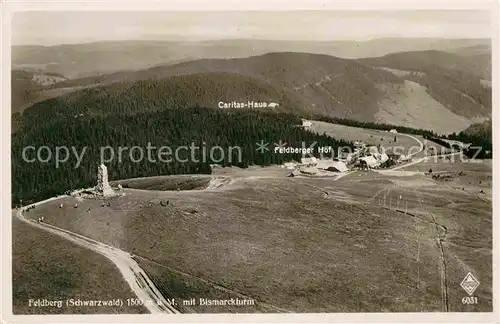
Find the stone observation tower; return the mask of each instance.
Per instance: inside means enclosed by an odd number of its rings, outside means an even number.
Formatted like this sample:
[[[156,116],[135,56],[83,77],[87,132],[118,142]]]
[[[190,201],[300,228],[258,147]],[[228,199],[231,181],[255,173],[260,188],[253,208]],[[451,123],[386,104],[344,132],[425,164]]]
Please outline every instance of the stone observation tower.
[[[107,167],[103,164],[102,164],[98,166],[97,184],[95,188],[96,192],[104,197],[111,196],[115,193],[114,192],[109,184],[108,180],[108,176]]]

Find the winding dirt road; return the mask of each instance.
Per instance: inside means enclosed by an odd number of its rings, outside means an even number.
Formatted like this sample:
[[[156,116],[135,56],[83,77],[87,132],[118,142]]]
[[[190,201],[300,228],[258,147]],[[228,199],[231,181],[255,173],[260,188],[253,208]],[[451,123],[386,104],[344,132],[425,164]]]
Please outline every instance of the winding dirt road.
[[[412,153],[409,154],[408,157],[411,157],[423,151],[424,149],[424,144],[417,138],[409,134],[401,133],[396,133],[399,135],[405,136],[413,139],[419,143],[420,147],[419,151]]]
[[[451,153],[442,155],[430,156],[423,157],[409,163],[400,165],[396,167],[389,169],[386,170],[390,171],[395,171],[400,169],[403,168],[425,161],[432,158],[443,157],[447,157],[460,154],[463,152],[454,152],[456,153]]]
[[[124,251],[89,238],[49,224],[36,222],[25,217],[22,212],[28,207],[24,207],[16,211],[15,215],[22,221],[30,225],[61,237],[78,245],[91,250],[106,257],[114,263],[132,290],[148,310],[151,314],[168,313],[175,314],[179,313],[172,303],[166,300],[147,275],[140,267],[130,254]],[[50,201],[56,200],[68,196],[57,196],[31,205],[40,205]]]

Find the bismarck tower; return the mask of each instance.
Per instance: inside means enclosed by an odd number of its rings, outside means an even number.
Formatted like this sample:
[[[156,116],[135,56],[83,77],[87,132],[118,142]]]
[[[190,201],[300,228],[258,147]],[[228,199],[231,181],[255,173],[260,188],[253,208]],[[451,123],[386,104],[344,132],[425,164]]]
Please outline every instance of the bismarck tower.
[[[97,193],[98,194],[104,197],[114,196],[114,192],[113,190],[109,184],[108,180],[108,176],[107,167],[103,164],[102,164],[98,166],[97,183],[95,189]]]

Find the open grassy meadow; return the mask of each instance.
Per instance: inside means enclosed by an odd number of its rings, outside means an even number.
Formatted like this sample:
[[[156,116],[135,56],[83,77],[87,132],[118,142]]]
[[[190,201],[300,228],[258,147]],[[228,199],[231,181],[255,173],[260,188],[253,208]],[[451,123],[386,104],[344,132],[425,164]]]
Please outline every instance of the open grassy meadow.
[[[453,156],[445,158],[432,157],[426,161],[403,168],[401,170],[427,172],[432,171],[433,174],[450,175],[450,179],[436,179],[435,181],[441,183],[443,187],[450,187],[454,189],[468,193],[481,199],[491,201],[493,184],[491,160],[468,160],[460,161],[460,156]]]
[[[311,121],[312,125],[311,130],[320,134],[326,133],[328,135],[338,139],[341,139],[353,142],[360,141],[373,146],[379,145],[384,148],[387,153],[404,154],[406,155],[420,151],[420,143],[414,139],[404,135],[405,134],[396,134],[386,131],[362,128],[341,125],[318,121]],[[424,144],[425,151],[432,149],[428,152],[436,152],[440,153],[449,152],[446,148],[436,143],[429,141],[418,135],[411,135]],[[416,158],[425,156],[425,152],[421,152],[415,155]]]
[[[373,172],[356,172],[338,180],[300,177],[286,178],[284,169],[254,169],[240,170],[224,186],[209,190],[158,191],[134,189],[125,189],[126,196],[109,199],[103,207],[100,200],[78,200],[72,197],[42,205],[26,214],[32,218],[43,214],[47,222],[129,251],[166,291],[184,298],[230,298],[234,296],[246,296],[256,301],[256,307],[243,309],[191,308],[186,311],[207,312],[235,311],[248,312],[410,312],[433,311],[492,311],[492,278],[491,259],[492,217],[491,202],[480,200],[474,195],[445,186],[425,175],[391,176]],[[478,305],[464,306],[460,300],[468,294],[460,287],[460,282],[470,270],[481,283],[475,294],[480,300]],[[225,176],[231,177],[229,169],[225,169]],[[172,183],[172,178],[166,177],[166,183]]]
[[[124,301],[128,298],[135,298],[135,296],[114,265],[105,257],[69,242],[64,239],[28,225],[13,216],[12,272],[13,276],[13,314],[135,314],[148,313],[144,306],[129,306],[125,304],[121,307],[107,306],[96,307],[86,306],[67,306],[65,301],[69,299],[94,300],[111,300],[119,298]],[[30,300],[42,299],[63,301],[62,307],[36,307],[28,305]]]
[[[130,179],[113,181],[111,185],[121,185],[125,188],[139,189],[163,191],[164,190],[194,190],[205,189],[209,184],[211,178],[203,175],[195,176],[188,175],[184,176],[183,175],[168,179],[164,177],[154,177]]]

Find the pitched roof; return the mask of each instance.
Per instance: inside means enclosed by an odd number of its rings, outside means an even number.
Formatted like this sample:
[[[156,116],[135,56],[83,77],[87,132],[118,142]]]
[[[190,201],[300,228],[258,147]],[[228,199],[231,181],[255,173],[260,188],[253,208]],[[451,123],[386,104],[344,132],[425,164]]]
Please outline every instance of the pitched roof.
[[[359,158],[360,161],[364,161],[368,166],[373,167],[377,166],[379,163],[375,157],[373,156],[367,156]]]
[[[318,173],[318,169],[317,168],[310,167],[302,169],[299,171],[305,174],[316,174]]]
[[[341,172],[349,171],[345,163],[344,162],[327,160],[319,160],[317,166],[317,168],[323,169],[334,168]]]

